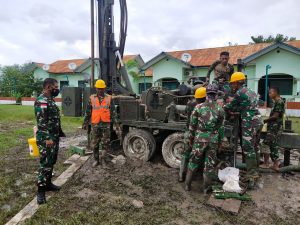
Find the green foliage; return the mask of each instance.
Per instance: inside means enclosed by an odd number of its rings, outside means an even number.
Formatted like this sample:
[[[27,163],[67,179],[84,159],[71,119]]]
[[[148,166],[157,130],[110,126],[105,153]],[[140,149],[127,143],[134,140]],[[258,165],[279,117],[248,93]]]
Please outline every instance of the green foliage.
[[[134,82],[137,82],[140,76],[142,76],[141,72],[140,72],[138,63],[134,60],[129,60],[126,64],[126,68],[128,72],[129,70],[129,76],[130,74],[133,78]]]
[[[23,97],[28,97],[32,96],[34,92],[38,94],[42,92],[42,81],[34,79],[34,74],[35,64],[31,63],[25,63],[27,64],[19,65],[5,66],[0,68],[1,72],[0,77],[0,96],[7,97],[17,97],[17,99]]]
[[[269,35],[269,36],[265,38],[263,35],[253,36],[251,36],[251,38],[254,44],[255,43],[264,43],[281,42],[292,41],[296,40],[296,37],[291,37],[285,36],[282,34],[278,34],[274,37],[273,35]]]

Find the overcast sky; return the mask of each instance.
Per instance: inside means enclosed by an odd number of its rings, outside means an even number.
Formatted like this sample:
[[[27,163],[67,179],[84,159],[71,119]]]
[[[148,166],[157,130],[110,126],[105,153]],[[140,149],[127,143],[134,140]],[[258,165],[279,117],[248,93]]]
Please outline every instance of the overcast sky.
[[[133,54],[140,53],[144,59],[148,60],[163,51],[179,50],[223,46],[228,45],[228,42],[246,44],[251,41],[250,36],[261,34],[266,35],[280,33],[300,39],[300,0],[215,0],[211,1],[197,0],[127,0],[129,17],[128,33],[126,47],[126,54]],[[0,27],[0,65],[19,63],[30,61],[49,63],[59,59],[67,59],[88,57],[90,53],[90,9],[89,0],[6,0],[1,0]]]

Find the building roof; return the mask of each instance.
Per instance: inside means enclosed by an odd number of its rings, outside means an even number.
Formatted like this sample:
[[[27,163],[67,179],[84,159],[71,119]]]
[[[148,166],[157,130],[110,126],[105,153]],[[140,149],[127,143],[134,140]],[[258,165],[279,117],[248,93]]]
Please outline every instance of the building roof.
[[[260,43],[258,44],[239,45],[233,46],[229,46],[213,48],[198,49],[190,50],[173,51],[169,52],[163,52],[158,55],[145,64],[143,68],[146,69],[150,67],[159,61],[163,58],[167,56],[168,57],[170,56],[179,60],[189,66],[204,67],[210,66],[213,62],[219,58],[219,54],[223,51],[228,51],[230,54],[230,64],[236,64],[238,59],[243,59],[269,46],[274,45],[274,43]],[[191,60],[187,63],[181,60],[182,53],[188,53],[192,56]],[[300,49],[300,40],[294,40],[296,41],[291,41],[284,43],[286,44]]]
[[[75,70],[77,69],[81,66],[91,60],[87,59],[72,59],[70,60],[59,60],[49,64],[49,68],[48,72],[51,73],[59,74],[62,73],[68,73],[79,72]],[[144,64],[143,60],[140,55],[124,55],[123,58],[123,60],[125,63],[129,61],[130,60],[135,59]],[[70,63],[74,63],[76,64],[76,68],[74,71],[68,68]],[[43,68],[43,66],[46,64],[42,63],[35,63],[38,67]]]
[[[130,60],[136,59],[135,58],[139,55],[124,55],[123,58],[123,62],[126,63]]]
[[[148,77],[152,77],[153,75],[153,69],[152,68],[148,68],[145,72],[145,76]]]

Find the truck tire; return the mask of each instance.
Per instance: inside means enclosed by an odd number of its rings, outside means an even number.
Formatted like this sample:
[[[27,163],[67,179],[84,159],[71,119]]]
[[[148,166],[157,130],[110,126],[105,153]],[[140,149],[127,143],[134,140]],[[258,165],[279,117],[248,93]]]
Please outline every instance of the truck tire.
[[[180,166],[181,156],[184,150],[184,133],[178,132],[177,132],[168,136],[164,141],[162,147],[162,153],[164,160],[170,167],[175,168],[179,168]]]
[[[152,157],[154,153],[156,148],[156,144],[155,140],[153,136],[149,131],[141,129],[133,129],[128,132],[125,136],[123,142],[123,150],[126,156],[132,159],[136,159],[144,161],[149,161],[151,157]]]

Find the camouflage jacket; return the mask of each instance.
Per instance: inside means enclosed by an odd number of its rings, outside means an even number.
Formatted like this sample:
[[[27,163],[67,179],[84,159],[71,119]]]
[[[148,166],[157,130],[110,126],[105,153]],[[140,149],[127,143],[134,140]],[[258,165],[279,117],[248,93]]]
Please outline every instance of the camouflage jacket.
[[[186,130],[187,129],[188,131],[190,122],[191,115],[193,111],[197,104],[197,101],[196,103],[195,99],[191,100],[189,100],[187,104],[185,112],[187,116]]]
[[[214,71],[215,78],[214,79],[218,81],[219,81],[219,79],[223,78],[225,79],[224,82],[229,81],[229,80],[231,76],[234,72],[234,67],[230,64],[229,63],[225,66],[222,65],[220,60],[217,60],[211,65],[207,73],[207,78],[209,79],[211,72]]]
[[[274,101],[274,105],[271,111],[270,116],[271,117],[273,116],[275,112],[279,113],[279,117],[276,121],[272,121],[268,122],[268,126],[271,126],[275,124],[282,127],[283,125],[283,118],[285,111],[285,106],[284,102],[282,98],[278,98],[280,99]]]
[[[34,104],[35,115],[37,122],[37,138],[39,139],[50,140],[54,140],[58,138],[59,138],[61,127],[60,115],[60,111],[52,97],[47,97],[42,94],[36,99],[36,100]]]
[[[89,124],[91,119],[92,109],[93,108],[91,102],[91,101],[89,98],[88,104],[86,108],[85,116],[84,121],[85,124]],[[118,123],[118,121],[116,109],[113,99],[114,98],[112,98],[110,106],[111,122]],[[106,94],[103,96],[99,96],[98,95],[99,99],[100,104],[104,99],[105,95],[106,96],[108,95]]]
[[[259,114],[258,107],[258,98],[255,92],[243,85],[242,87],[238,89],[238,91],[234,94],[233,99],[232,101],[224,106],[224,110],[228,112],[228,111],[233,112],[239,112],[241,116],[241,118],[250,117],[250,118],[254,116]]]
[[[218,143],[220,139],[220,129],[223,125],[224,117],[224,112],[222,108],[215,102],[206,99],[206,102],[197,105],[192,113],[190,121],[189,130],[189,136],[190,142],[194,145],[198,143],[205,142]]]

